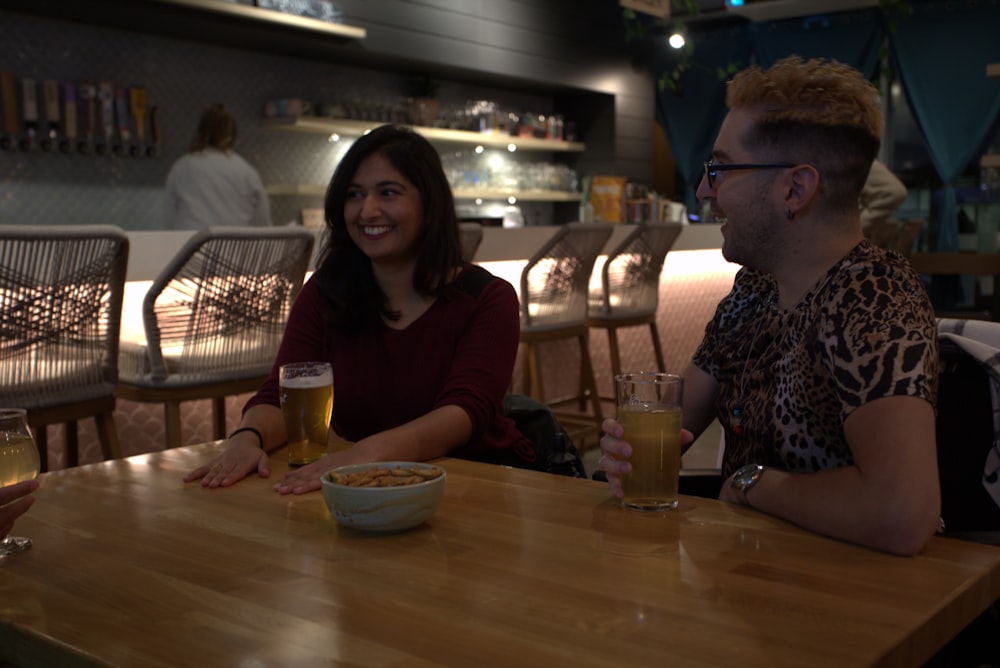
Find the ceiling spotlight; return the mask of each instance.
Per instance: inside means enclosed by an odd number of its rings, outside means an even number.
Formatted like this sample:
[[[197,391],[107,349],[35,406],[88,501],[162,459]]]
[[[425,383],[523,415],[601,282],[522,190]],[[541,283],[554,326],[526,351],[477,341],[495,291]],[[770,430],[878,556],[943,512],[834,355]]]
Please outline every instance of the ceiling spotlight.
[[[685,44],[685,40],[684,36],[680,33],[673,33],[669,38],[669,43],[672,48],[677,49],[682,48]]]

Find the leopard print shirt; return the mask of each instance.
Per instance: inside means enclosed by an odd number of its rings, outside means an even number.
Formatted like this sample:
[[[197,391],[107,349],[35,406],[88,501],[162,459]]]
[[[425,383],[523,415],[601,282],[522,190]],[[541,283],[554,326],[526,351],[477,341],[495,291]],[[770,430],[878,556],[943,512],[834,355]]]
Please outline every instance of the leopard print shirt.
[[[938,355],[936,320],[921,279],[902,256],[862,242],[828,272],[796,307],[786,312],[777,306],[777,288],[771,276],[744,268],[737,273],[731,293],[720,303],[693,360],[696,365],[718,380],[717,413],[726,435],[722,474],[726,476],[750,462],[797,472],[814,472],[849,465],[853,462],[842,424],[856,407],[885,396],[915,396],[936,402]],[[740,418],[736,426],[733,413],[738,406]]]

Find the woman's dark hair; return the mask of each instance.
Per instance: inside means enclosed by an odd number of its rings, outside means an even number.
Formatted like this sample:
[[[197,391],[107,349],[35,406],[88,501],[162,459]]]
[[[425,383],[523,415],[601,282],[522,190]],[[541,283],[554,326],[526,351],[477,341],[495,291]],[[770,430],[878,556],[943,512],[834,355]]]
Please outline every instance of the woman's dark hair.
[[[378,153],[416,187],[420,194],[424,223],[418,248],[413,280],[418,293],[425,296],[447,297],[453,270],[461,265],[461,248],[453,195],[436,150],[425,138],[404,126],[384,125],[357,139],[336,167],[325,197],[325,218],[328,229],[328,240],[318,259],[317,278],[328,316],[333,322],[355,332],[379,324],[383,317],[394,320],[399,318],[399,313],[391,310],[386,296],[375,281],[371,262],[349,236],[343,210],[348,191],[361,162]]]
[[[235,120],[222,104],[214,104],[204,110],[201,116],[195,137],[190,146],[190,152],[197,152],[208,148],[213,148],[224,151],[232,149],[236,143],[237,135],[237,126]]]

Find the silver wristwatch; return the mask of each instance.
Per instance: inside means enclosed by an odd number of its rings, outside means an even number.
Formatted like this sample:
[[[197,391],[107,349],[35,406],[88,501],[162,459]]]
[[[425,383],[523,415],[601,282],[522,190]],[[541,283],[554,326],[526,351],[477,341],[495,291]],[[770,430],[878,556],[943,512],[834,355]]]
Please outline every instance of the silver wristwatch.
[[[759,482],[765,470],[764,466],[757,464],[749,464],[738,469],[732,478],[731,484],[741,502],[745,505],[750,505],[747,499],[747,493],[753,486]]]

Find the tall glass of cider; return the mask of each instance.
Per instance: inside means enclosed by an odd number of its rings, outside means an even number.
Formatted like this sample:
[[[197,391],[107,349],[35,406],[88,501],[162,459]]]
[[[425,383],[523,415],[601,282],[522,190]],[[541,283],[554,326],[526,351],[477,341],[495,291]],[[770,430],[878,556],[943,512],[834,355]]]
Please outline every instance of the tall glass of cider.
[[[279,375],[281,405],[288,441],[288,462],[291,467],[298,467],[315,461],[327,454],[328,440],[334,395],[332,366],[325,362],[301,362],[281,365]]]
[[[34,479],[39,474],[40,462],[38,449],[28,426],[26,409],[18,408],[0,408],[0,488]],[[28,549],[31,545],[31,541],[24,537],[0,535],[0,558]]]
[[[623,505],[629,508],[645,510],[660,510],[676,508],[678,503],[678,488],[681,448],[683,378],[679,375],[657,372],[636,372],[616,375],[617,419],[623,428],[623,439],[631,445],[633,451],[630,461],[633,470],[622,477]]]

